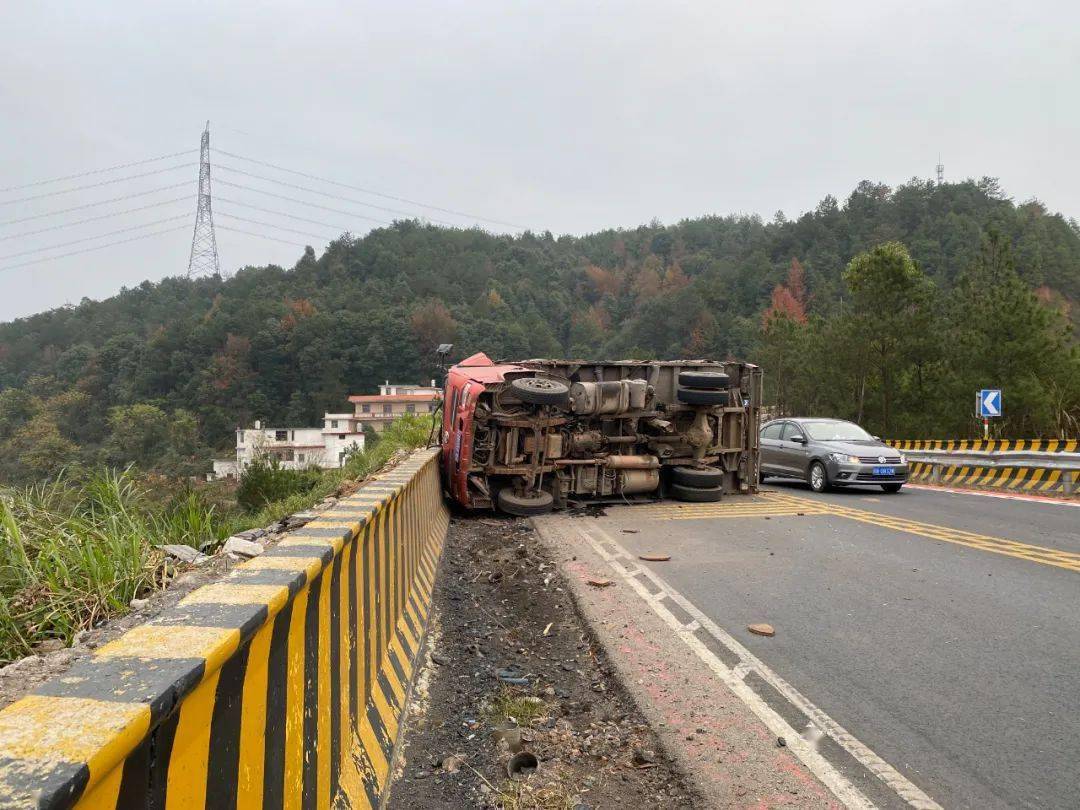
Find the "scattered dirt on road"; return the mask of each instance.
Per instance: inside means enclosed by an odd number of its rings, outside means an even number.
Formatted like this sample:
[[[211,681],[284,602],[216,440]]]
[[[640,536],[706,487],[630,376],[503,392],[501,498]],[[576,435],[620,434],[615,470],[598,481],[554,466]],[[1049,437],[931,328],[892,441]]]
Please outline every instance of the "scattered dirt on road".
[[[435,590],[427,659],[415,687],[389,802],[391,810],[476,807],[481,808],[576,810],[606,807],[681,808],[695,805],[685,783],[660,750],[659,741],[620,684],[578,614],[552,561],[526,521],[458,518],[451,525]],[[516,751],[527,775],[509,778],[506,768]],[[538,764],[520,752],[535,754]]]

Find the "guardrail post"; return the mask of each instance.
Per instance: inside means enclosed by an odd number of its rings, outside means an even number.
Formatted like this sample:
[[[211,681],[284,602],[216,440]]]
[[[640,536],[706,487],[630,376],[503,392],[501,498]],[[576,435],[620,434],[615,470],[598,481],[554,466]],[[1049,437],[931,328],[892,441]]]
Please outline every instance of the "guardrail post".
[[[930,473],[930,484],[940,484],[941,480],[941,465],[936,463],[932,463]]]
[[[1063,472],[1062,478],[1063,482],[1064,492],[1067,495],[1072,495],[1077,493],[1079,481],[1078,480],[1078,473],[1072,470],[1068,470]]]

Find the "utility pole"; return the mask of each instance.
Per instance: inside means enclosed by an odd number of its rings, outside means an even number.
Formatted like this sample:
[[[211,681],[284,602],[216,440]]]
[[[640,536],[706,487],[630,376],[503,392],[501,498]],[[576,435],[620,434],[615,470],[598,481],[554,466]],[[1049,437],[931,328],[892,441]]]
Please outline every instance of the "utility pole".
[[[195,224],[187,274],[188,278],[207,275],[220,275],[220,267],[212,214],[209,150],[209,120],[202,134],[197,208]]]

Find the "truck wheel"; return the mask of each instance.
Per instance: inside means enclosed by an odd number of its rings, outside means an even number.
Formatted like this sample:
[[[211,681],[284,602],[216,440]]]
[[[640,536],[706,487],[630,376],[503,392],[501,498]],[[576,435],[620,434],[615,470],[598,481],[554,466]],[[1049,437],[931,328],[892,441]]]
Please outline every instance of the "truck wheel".
[[[679,385],[691,388],[717,390],[727,389],[730,385],[730,377],[726,373],[709,371],[688,371],[679,372],[678,379]]]
[[[670,488],[670,492],[673,498],[680,501],[691,502],[717,502],[721,500],[723,492],[720,486],[704,488],[700,487],[685,486],[678,484],[672,484]]]
[[[540,377],[526,377],[512,380],[510,384],[511,391],[524,402],[537,405],[546,405],[567,406],[569,402],[569,386],[557,380]]]
[[[714,468],[703,468],[685,466],[672,468],[671,479],[674,484],[688,487],[705,488],[714,488],[722,485],[724,478],[724,474],[721,470]]]
[[[499,491],[497,497],[497,503],[500,510],[509,514],[522,517],[546,514],[552,510],[553,504],[553,497],[551,493],[542,490],[523,495],[516,494],[512,488],[506,487]]]
[[[718,390],[691,388],[681,387],[677,389],[677,399],[684,404],[697,405],[713,405],[726,406],[729,401],[729,396],[727,390]]]

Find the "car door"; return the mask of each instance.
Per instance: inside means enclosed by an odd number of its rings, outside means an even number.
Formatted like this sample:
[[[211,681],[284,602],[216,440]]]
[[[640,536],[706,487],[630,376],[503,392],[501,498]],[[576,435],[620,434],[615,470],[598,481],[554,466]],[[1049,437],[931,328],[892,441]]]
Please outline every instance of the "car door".
[[[784,422],[772,422],[763,428],[760,437],[760,467],[763,474],[776,474],[782,471],[780,455],[781,454],[780,439]]]
[[[807,474],[809,463],[809,449],[805,432],[796,422],[786,422],[781,437],[781,454],[784,467],[784,473],[793,477],[804,478]]]

